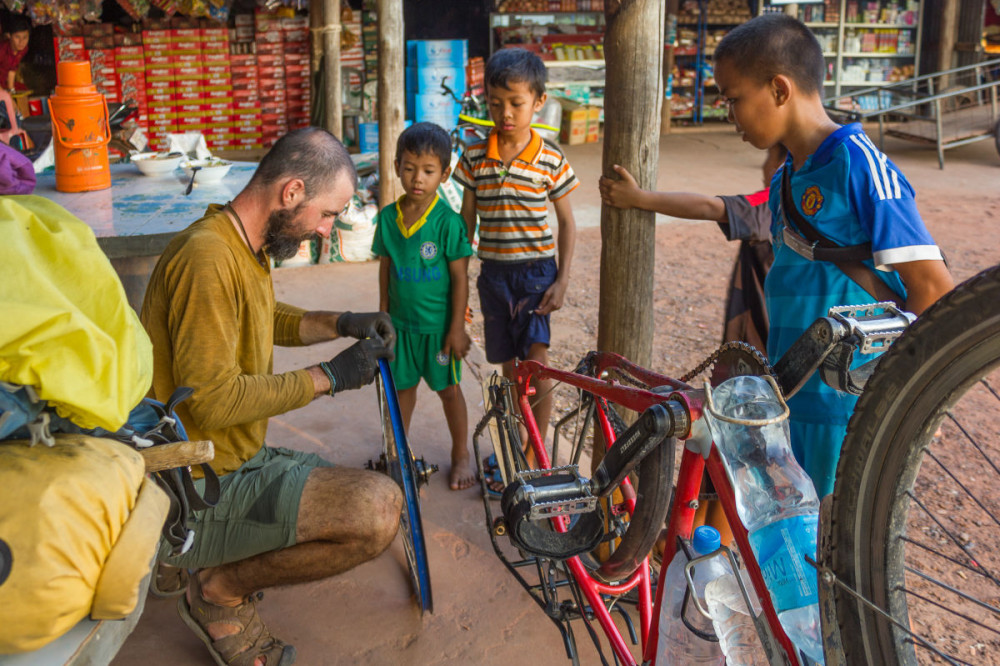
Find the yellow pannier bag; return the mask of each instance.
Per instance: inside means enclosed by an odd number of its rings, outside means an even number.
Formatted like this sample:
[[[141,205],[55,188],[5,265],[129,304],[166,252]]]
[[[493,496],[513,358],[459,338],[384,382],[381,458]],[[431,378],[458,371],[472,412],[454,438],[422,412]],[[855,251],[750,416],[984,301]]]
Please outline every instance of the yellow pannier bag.
[[[0,200],[0,381],[31,386],[61,416],[88,430],[99,427],[114,432],[125,423],[131,410],[146,395],[152,380],[152,346],[134,310],[129,306],[122,285],[90,228],[62,207],[40,196],[5,196]]]
[[[170,504],[165,493],[145,476],[142,456],[128,445],[111,440],[75,434],[56,434],[54,447],[32,446],[27,440],[0,441],[0,537],[11,549],[10,575],[0,586],[0,654],[36,650],[60,636],[88,615],[93,619],[120,619],[136,608],[143,578],[148,574]]]

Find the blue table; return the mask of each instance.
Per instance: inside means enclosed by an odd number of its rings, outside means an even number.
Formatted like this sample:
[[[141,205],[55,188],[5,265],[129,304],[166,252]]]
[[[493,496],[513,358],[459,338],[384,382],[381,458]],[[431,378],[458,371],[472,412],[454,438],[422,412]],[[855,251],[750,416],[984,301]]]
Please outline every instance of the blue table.
[[[203,216],[209,204],[229,202],[245,187],[257,167],[256,163],[236,162],[222,180],[213,183],[196,181],[190,196],[184,194],[190,177],[180,168],[166,176],[144,176],[134,164],[111,164],[112,184],[110,188],[94,192],[67,193],[56,190],[54,172],[38,174],[35,194],[56,202],[88,224],[93,230],[100,246],[108,257],[122,282],[130,304],[138,313],[153,268],[159,256],[175,234]]]
[[[256,168],[256,163],[236,162],[223,179],[214,183],[196,181],[190,196],[184,194],[189,178],[181,168],[166,176],[144,176],[134,164],[111,164],[112,185],[109,189],[79,193],[66,193],[56,190],[54,172],[39,174],[34,193],[56,202],[91,226],[101,246],[110,259],[158,256],[172,236],[203,216],[208,204],[229,202],[246,186]]]

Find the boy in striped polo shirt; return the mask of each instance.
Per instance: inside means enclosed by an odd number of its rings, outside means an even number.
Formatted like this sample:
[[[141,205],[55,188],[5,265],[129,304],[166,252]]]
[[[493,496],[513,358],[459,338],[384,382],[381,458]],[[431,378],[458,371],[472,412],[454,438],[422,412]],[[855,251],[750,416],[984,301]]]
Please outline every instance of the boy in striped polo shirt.
[[[472,248],[466,236],[463,220],[437,194],[438,187],[450,172],[451,142],[447,132],[433,123],[421,122],[409,127],[398,137],[395,167],[405,193],[399,200],[379,211],[372,250],[380,259],[380,310],[390,313],[397,335],[394,359],[390,364],[397,387],[404,428],[408,431],[416,403],[417,387],[422,377],[441,400],[452,441],[449,487],[453,490],[468,489],[476,480],[469,458],[467,407],[460,387],[462,361],[472,342],[465,330],[465,315],[468,299],[467,267]]]
[[[729,117],[745,141],[762,150],[779,143],[787,147],[789,155],[771,182],[770,203],[775,259],[764,284],[770,327],[766,351],[774,362],[815,319],[826,315],[831,306],[872,303],[873,297],[834,263],[801,254],[784,240],[786,232],[802,235],[798,219],[806,220],[818,233],[842,247],[871,243],[872,257],[863,263],[905,300],[905,308],[918,315],[954,285],[940,253],[916,209],[913,188],[894,164],[877,149],[858,124],[840,126],[829,118],[821,102],[825,67],[822,51],[814,36],[801,22],[784,14],[764,14],[730,31],[715,49],[715,80],[729,107]],[[791,444],[796,458],[811,477],[820,496],[831,493],[841,446],[857,398],[827,387],[816,374],[789,402]],[[782,210],[782,183],[787,171],[791,191],[786,196],[799,212]],[[870,360],[858,354],[857,363]]]
[[[495,127],[486,140],[468,147],[455,171],[455,178],[465,189],[462,210],[470,240],[474,237],[478,214],[481,269],[477,284],[484,321],[486,357],[492,363],[502,364],[504,375],[511,378],[514,361],[528,359],[546,363],[550,337],[550,313],[562,306],[568,283],[575,239],[575,223],[568,195],[580,184],[559,148],[544,141],[531,127],[532,117],[545,103],[546,68],[538,55],[517,47],[496,51],[486,64],[485,75],[488,108]],[[544,439],[553,402],[545,381],[538,384],[540,398],[534,412]],[[547,202],[552,200],[559,231],[556,242],[547,220]]]

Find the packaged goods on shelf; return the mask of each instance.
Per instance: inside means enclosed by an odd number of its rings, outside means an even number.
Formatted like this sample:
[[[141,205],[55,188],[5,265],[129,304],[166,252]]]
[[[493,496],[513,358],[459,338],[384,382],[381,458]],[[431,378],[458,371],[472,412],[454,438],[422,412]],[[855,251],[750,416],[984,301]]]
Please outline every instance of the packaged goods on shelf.
[[[591,105],[580,104],[569,100],[563,100],[562,120],[560,131],[560,142],[569,145],[574,145],[595,142],[599,140],[600,107]]]

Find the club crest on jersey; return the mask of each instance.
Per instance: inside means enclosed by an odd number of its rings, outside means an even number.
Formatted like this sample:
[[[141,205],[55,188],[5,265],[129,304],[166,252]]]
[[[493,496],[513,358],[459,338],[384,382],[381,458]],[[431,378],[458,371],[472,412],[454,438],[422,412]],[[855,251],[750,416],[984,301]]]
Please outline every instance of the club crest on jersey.
[[[801,206],[803,211],[806,215],[813,216],[817,214],[823,206],[824,198],[818,186],[812,185],[806,189],[801,199]]]
[[[442,351],[439,351],[436,355],[436,360],[439,365],[444,366],[448,365],[449,361],[449,356]]]
[[[435,258],[438,252],[438,249],[435,243],[430,241],[427,241],[420,245],[420,256],[424,259],[429,260]]]

